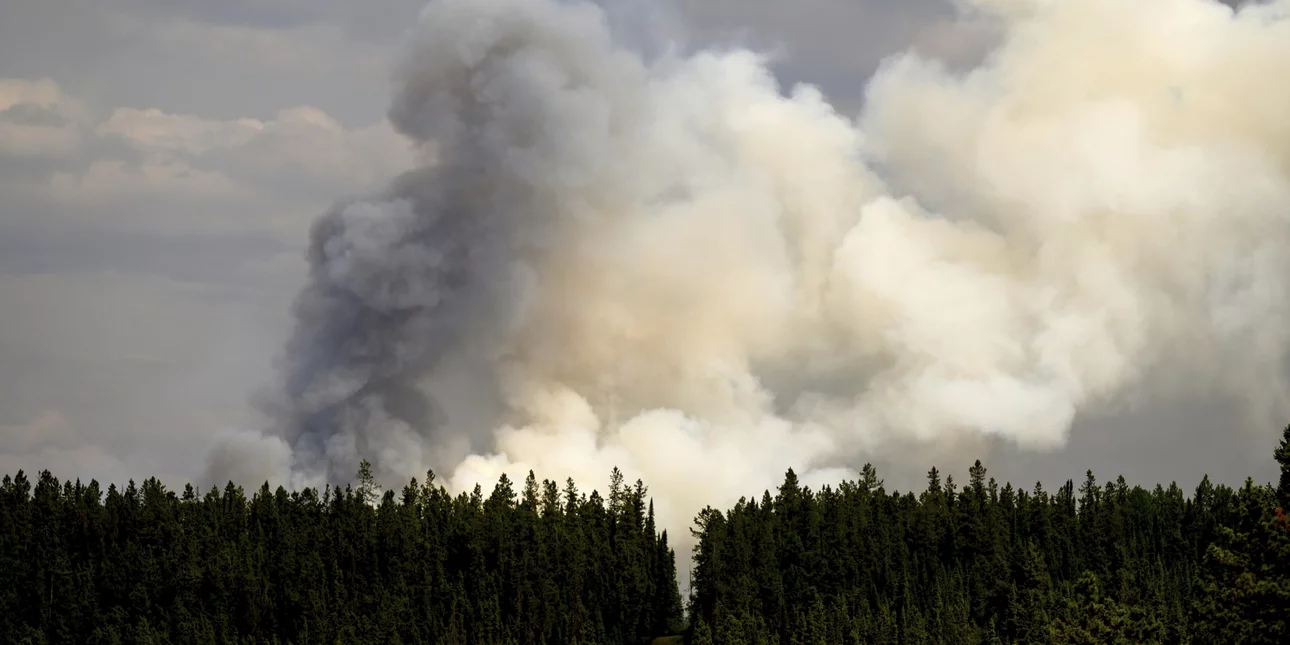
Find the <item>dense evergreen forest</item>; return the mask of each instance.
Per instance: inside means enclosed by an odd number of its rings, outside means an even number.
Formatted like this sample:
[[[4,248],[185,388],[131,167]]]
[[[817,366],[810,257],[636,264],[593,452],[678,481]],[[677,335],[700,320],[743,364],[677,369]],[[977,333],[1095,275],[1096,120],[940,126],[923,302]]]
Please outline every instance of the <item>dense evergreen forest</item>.
[[[365,467],[356,487],[292,492],[265,486],[249,498],[234,484],[201,495],[190,486],[177,496],[155,479],[102,492],[97,483],[64,482],[43,471],[33,486],[21,472],[0,484],[0,643],[349,644],[641,643],[683,627],[674,560],[665,534],[655,532],[653,507],[641,482],[629,487],[616,470],[607,496],[581,494],[571,480],[560,491],[555,483],[528,479],[518,494],[504,476],[486,498],[478,487],[469,495],[449,496],[432,478],[380,496]]]
[[[451,496],[432,479],[381,495],[365,466],[355,486],[293,492],[263,486],[249,498],[233,484],[201,494],[191,487],[176,495],[154,479],[103,492],[97,483],[63,482],[43,471],[33,485],[22,472],[0,483],[0,643],[387,644],[641,644],[682,630],[691,645],[1027,644],[1290,644],[1290,444],[1290,426],[1274,454],[1282,469],[1277,485],[1229,487],[1202,480],[1190,497],[1175,485],[1147,490],[1124,482],[1068,482],[1054,492],[999,486],[978,461],[962,489],[933,469],[922,494],[888,492],[871,466],[857,480],[811,492],[790,471],[776,493],[741,501],[726,513],[706,508],[696,519],[692,594],[683,619],[674,557],[641,481],[630,487],[616,469],[606,498],[529,477],[518,494],[504,476],[492,491]]]
[[[1078,488],[1070,481],[1054,492],[999,487],[978,460],[962,489],[932,468],[922,494],[887,492],[874,469],[866,467],[860,480],[813,492],[801,486],[791,470],[776,494],[742,501],[726,513],[707,508],[697,518],[694,578],[689,610],[692,645],[794,645],[1027,643],[1032,644],[1290,644],[1290,526],[1284,509],[1290,508],[1290,426],[1274,454],[1282,469],[1277,486],[1246,484],[1235,490],[1203,479],[1189,498],[1175,485],[1147,490],[1118,479],[1100,486],[1091,472]]]

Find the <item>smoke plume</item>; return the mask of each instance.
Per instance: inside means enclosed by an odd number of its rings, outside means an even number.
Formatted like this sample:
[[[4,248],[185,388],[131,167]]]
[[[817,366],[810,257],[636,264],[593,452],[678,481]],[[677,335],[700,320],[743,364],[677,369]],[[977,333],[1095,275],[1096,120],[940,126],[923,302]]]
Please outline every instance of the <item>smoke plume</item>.
[[[877,454],[950,448],[986,435],[1038,450],[1061,446],[1076,414],[1115,406],[1149,389],[1177,396],[1223,389],[1248,398],[1251,410],[1285,410],[1290,144],[1290,0],[1241,9],[1206,0],[979,0],[961,3],[964,18],[997,20],[1002,40],[981,65],[960,73],[911,52],[888,60],[871,80],[860,116],[839,115],[812,86],[781,89],[760,54],[735,48],[641,55],[619,44],[603,9],[594,4],[551,0],[435,0],[425,9],[400,67],[389,120],[418,146],[422,163],[381,194],[338,204],[312,230],[309,281],[295,306],[297,327],[286,349],[271,446],[287,445],[298,481],[347,480],[364,457],[391,481],[445,466],[455,487],[527,473],[599,483],[614,465],[652,485],[664,527],[685,528],[697,507],[773,486],[787,466],[825,481]],[[471,396],[484,403],[454,415]]]

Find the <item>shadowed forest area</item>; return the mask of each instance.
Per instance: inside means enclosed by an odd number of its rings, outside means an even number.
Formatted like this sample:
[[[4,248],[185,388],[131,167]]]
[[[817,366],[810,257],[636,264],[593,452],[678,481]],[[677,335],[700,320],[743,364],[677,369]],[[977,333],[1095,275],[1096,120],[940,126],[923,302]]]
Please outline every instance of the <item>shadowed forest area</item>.
[[[1130,487],[1123,478],[1100,485],[1091,472],[1080,487],[1069,481],[1055,492],[1000,486],[977,461],[962,489],[932,468],[922,494],[887,492],[872,466],[857,480],[812,492],[789,470],[780,489],[722,512],[708,507],[696,517],[692,591],[684,617],[668,535],[655,526],[653,506],[641,481],[629,486],[615,469],[607,496],[529,477],[519,491],[503,476],[491,492],[451,495],[433,479],[380,494],[365,463],[354,486],[292,492],[263,486],[250,497],[233,484],[201,494],[189,485],[178,495],[153,479],[119,488],[60,481],[45,471],[32,483],[22,471],[0,483],[0,643],[260,643],[606,644],[780,645],[1025,643],[1032,644],[1284,644],[1290,635],[1290,426],[1274,454],[1282,469],[1278,483],[1232,488],[1202,480],[1189,497],[1178,486]]]
[[[200,494],[190,486],[176,496],[154,478],[121,490],[58,480],[45,471],[32,486],[22,473],[4,479],[0,492],[0,643],[350,644],[439,643],[639,643],[680,628],[681,612],[673,554],[665,533],[655,532],[653,509],[642,484],[626,486],[617,470],[607,496],[580,493],[571,480],[560,491],[554,482],[528,479],[518,493],[504,476],[492,491],[451,496],[430,477],[379,497],[366,467],[354,487],[292,492],[264,487],[248,498],[235,484]]]
[[[1290,427],[1274,453],[1282,472],[1276,486],[1246,483],[1237,490],[1202,479],[1189,498],[1176,484],[1149,490],[1118,480],[1099,485],[1091,471],[1078,489],[1071,481],[1052,493],[1037,484],[1031,492],[997,484],[978,460],[962,488],[932,469],[922,494],[888,492],[870,466],[859,480],[814,492],[800,486],[791,470],[776,495],[742,501],[725,514],[708,508],[699,515],[690,619],[694,645],[965,644],[1290,644],[1290,527],[1284,509],[1290,508]]]

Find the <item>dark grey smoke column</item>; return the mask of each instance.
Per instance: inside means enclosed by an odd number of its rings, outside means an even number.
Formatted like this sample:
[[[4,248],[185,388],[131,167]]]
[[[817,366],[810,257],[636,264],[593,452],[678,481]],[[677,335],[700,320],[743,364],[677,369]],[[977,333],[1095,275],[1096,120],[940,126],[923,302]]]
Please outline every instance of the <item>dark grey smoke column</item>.
[[[292,448],[295,468],[331,481],[346,481],[364,456],[382,469],[382,456],[424,449],[437,424],[436,406],[421,385],[447,351],[466,337],[488,334],[507,319],[506,305],[519,299],[511,288],[518,259],[543,253],[548,241],[559,238],[558,216],[566,209],[561,198],[605,172],[603,160],[586,151],[588,139],[600,145],[611,126],[615,107],[600,87],[639,72],[638,60],[605,61],[604,15],[592,4],[554,12],[547,2],[519,0],[439,0],[428,7],[398,75],[398,90],[389,113],[392,125],[419,146],[426,165],[401,177],[382,195],[338,204],[314,224],[309,255],[310,279],[295,305],[296,326],[283,360],[284,388],[275,410],[280,432]]]
[[[453,203],[452,191],[444,191],[438,199],[417,187],[440,185],[444,180],[425,170],[402,177],[384,199],[338,205],[314,225],[309,255],[310,281],[295,305],[296,328],[287,348],[284,366],[287,407],[284,434],[294,450],[297,464],[309,468],[322,467],[329,481],[350,476],[355,458],[372,454],[367,428],[379,424],[394,424],[416,433],[431,432],[434,422],[433,403],[417,384],[457,335],[471,290],[482,290],[483,271],[474,252],[489,245],[467,204]]]

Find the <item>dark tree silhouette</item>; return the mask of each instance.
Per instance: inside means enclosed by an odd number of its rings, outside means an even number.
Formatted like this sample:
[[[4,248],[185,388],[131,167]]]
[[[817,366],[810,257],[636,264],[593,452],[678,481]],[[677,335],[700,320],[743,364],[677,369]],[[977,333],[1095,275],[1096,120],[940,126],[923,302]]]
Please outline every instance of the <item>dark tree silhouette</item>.
[[[22,471],[0,483],[0,643],[297,643],[392,643],[495,644],[642,643],[682,628],[674,558],[665,533],[657,532],[645,485],[626,486],[617,470],[607,503],[596,493],[581,495],[570,481],[564,498],[551,481],[540,483],[530,474],[519,497],[504,476],[486,498],[479,488],[469,495],[450,496],[432,477],[381,495],[365,463],[356,488],[289,491],[263,486],[249,498],[234,484],[200,494],[190,486],[177,496],[155,479],[102,493],[97,483],[62,482],[42,471],[33,487]]]
[[[764,494],[760,501],[745,499],[724,513],[708,508],[698,515],[689,626],[692,642],[725,645],[753,643],[842,645],[868,643],[1257,644],[1290,643],[1290,528],[1283,508],[1290,472],[1290,431],[1274,453],[1283,468],[1279,486],[1216,487],[1205,477],[1189,500],[1177,486],[1130,487],[1122,477],[1101,485],[1090,471],[1078,489],[1069,481],[1052,495],[1037,484],[1031,492],[995,483],[979,460],[969,470],[969,484],[960,491],[934,467],[928,474],[926,490],[919,494],[888,492],[872,467],[866,465],[859,480],[813,490],[802,487],[790,469],[776,495]]]

